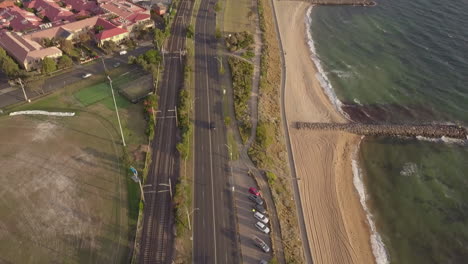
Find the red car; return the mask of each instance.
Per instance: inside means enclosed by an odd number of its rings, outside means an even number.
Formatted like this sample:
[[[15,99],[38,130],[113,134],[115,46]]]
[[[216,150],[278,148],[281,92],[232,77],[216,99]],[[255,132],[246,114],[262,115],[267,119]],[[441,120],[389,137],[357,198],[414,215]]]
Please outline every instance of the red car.
[[[256,196],[260,196],[260,192],[255,188],[254,187],[250,187],[249,190],[250,193],[256,195]]]

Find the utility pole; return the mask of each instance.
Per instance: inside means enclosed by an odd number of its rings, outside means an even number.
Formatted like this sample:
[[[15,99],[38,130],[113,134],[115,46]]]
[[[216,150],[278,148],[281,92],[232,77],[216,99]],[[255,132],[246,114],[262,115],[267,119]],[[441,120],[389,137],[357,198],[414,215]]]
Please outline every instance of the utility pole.
[[[232,160],[232,151],[231,147],[227,144],[224,145],[228,148],[228,149],[230,156],[230,160]]]
[[[23,84],[20,77],[19,79],[18,77],[18,80],[22,88],[23,93],[25,98],[25,102],[26,101],[30,103],[32,101],[29,99],[28,98],[24,88]]]
[[[187,218],[188,220],[189,230],[191,230],[191,226],[190,217],[196,210],[199,210],[199,208],[194,208],[190,214],[189,214],[187,206],[186,208],[185,206],[186,210]]]
[[[177,110],[177,106],[176,105],[174,109],[175,111],[176,126],[178,127],[178,117]]]
[[[214,57],[218,60],[218,61],[220,65],[220,70],[219,68],[220,73],[224,73],[224,70],[222,60],[222,56],[221,58],[217,56]]]
[[[158,62],[157,74],[156,78],[156,82],[155,86],[154,93],[156,96],[158,86],[159,78],[160,66],[160,62]]]
[[[117,106],[116,102],[113,88],[112,83],[112,81],[110,77],[111,76],[107,76],[107,77],[109,81],[112,95],[115,108],[116,113],[119,126],[122,140],[123,146],[125,147],[126,145],[124,137],[122,128],[121,123]]]
[[[158,184],[161,186],[165,186],[169,187],[169,190],[164,190],[158,191],[158,193],[163,192],[170,192],[171,200],[172,198],[172,190],[171,179],[169,178],[168,184],[163,184],[165,183]]]

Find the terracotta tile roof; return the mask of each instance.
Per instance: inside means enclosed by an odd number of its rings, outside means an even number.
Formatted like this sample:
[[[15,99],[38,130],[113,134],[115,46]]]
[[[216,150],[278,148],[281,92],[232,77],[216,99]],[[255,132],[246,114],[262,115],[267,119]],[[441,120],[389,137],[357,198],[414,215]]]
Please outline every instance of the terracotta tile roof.
[[[96,16],[93,17],[74,22],[69,23],[54,27],[38,31],[24,35],[25,38],[36,41],[41,41],[39,39],[56,37],[60,35],[62,31],[76,32],[80,31],[85,28],[89,27],[90,28],[96,24],[98,20],[103,20]]]
[[[4,1],[0,1],[0,8],[3,8],[15,6],[14,3],[16,1],[10,0],[2,0]]]
[[[24,3],[24,6],[30,8],[35,8],[41,15],[46,16],[50,21],[65,20],[74,21],[74,14],[68,10],[59,6],[57,3],[52,0],[32,0],[34,1]]]
[[[131,23],[135,23],[139,21],[145,20],[150,18],[150,16],[149,14],[141,13],[138,13],[134,14],[130,15],[132,16],[127,17],[127,20],[131,22]]]
[[[127,30],[122,28],[114,27],[114,28],[106,30],[101,31],[100,33],[96,34],[96,38],[101,41],[121,34],[128,33],[128,31]]]
[[[33,59],[43,59],[44,57],[57,55],[58,54],[62,54],[61,50],[55,47],[44,48],[36,42],[26,39],[14,32],[2,31],[4,32],[0,32],[0,45],[13,57],[19,62],[24,65],[25,61]]]
[[[61,1],[67,5],[70,5],[73,9],[79,12],[84,11],[82,10],[94,13],[99,10],[99,8],[96,2],[97,1],[79,0],[63,0]]]
[[[133,14],[138,13],[142,13],[146,11],[145,9],[138,6],[129,2],[120,0],[122,1],[119,1],[105,2],[100,5],[101,8],[118,16],[121,18],[126,19]]]
[[[36,16],[32,13],[22,9],[14,5],[14,6],[6,8],[0,10],[0,22],[3,27],[6,28],[10,26],[14,31],[24,31],[32,29],[38,28],[42,21],[39,17]]]

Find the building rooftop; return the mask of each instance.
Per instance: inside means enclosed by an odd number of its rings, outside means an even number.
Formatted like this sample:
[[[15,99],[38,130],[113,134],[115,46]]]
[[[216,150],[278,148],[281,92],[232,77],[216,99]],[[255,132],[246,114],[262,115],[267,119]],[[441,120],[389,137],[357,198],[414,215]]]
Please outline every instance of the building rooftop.
[[[61,0],[64,4],[72,6],[71,7],[71,8],[79,12],[84,11],[90,12],[96,14],[94,13],[98,13],[100,9],[98,6],[96,1],[80,0]]]
[[[41,59],[47,56],[51,56],[60,53],[61,55],[61,51],[55,47],[44,48],[36,42],[27,39],[14,32],[2,31],[0,34],[0,45],[12,56],[18,61],[23,62],[27,60],[36,59]]]
[[[33,29],[38,28],[42,21],[39,17],[36,16],[32,13],[22,9],[14,5],[10,7],[0,9],[0,22],[2,27],[5,28],[11,27],[15,31],[25,31]]]
[[[74,21],[74,14],[70,11],[66,9],[59,6],[55,1],[51,0],[33,0],[30,2],[24,2],[24,6],[28,8],[33,8],[37,10],[39,15],[45,16],[51,21],[66,20],[70,21]]]
[[[107,2],[104,2],[99,6],[103,9],[118,16],[123,19],[126,19],[132,15],[138,13],[143,13],[147,11],[147,10],[132,3],[125,1],[111,1]]]
[[[100,33],[96,34],[96,37],[97,39],[102,41],[115,36],[118,35],[123,34],[128,32],[127,30],[122,28],[114,27],[114,28],[101,31]]]

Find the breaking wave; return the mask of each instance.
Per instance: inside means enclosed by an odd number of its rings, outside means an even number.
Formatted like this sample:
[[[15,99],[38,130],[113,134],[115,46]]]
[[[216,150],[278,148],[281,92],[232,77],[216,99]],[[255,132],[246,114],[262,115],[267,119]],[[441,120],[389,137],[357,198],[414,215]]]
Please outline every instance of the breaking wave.
[[[310,30],[312,21],[311,14],[313,6],[311,6],[307,11],[305,19],[307,38],[307,43],[311,52],[310,58],[311,58],[317,69],[316,77],[325,93],[329,99],[338,111],[345,117],[350,120],[349,116],[342,108],[342,102],[338,98],[325,72],[323,68],[320,60],[316,52],[315,44],[313,40],[311,31]]]
[[[372,249],[377,264],[389,264],[388,254],[385,248],[385,246],[379,233],[377,232],[373,217],[368,208],[366,203],[367,197],[362,177],[362,172],[357,160],[360,143],[359,143],[353,156],[354,156],[352,160],[353,180],[354,186],[357,191],[359,195],[361,204],[366,214],[366,215],[370,229],[370,237]]]

